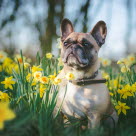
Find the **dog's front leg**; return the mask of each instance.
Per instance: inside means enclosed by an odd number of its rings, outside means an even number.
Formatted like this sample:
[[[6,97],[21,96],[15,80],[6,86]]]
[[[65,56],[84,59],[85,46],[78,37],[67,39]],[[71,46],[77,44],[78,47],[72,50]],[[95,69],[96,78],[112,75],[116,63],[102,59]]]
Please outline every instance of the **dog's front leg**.
[[[100,114],[96,113],[90,113],[88,116],[88,128],[93,128],[93,129],[97,127],[99,127],[100,123]]]

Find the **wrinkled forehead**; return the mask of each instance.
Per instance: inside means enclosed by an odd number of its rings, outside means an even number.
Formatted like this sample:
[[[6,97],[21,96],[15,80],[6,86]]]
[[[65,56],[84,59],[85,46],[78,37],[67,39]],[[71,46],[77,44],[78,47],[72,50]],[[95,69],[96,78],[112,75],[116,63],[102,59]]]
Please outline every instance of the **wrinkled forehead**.
[[[92,35],[88,33],[84,33],[72,32],[65,40],[65,41],[69,40],[73,41],[80,42],[87,40],[88,41],[95,46],[98,46],[96,41],[95,40],[92,36]]]

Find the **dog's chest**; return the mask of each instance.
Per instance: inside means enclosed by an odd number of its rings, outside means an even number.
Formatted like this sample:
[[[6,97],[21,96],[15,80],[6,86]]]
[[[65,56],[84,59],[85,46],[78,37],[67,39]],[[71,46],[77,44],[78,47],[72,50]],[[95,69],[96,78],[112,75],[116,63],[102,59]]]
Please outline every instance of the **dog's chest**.
[[[65,115],[66,114],[70,116],[75,116],[73,117],[81,118],[85,116],[90,112],[104,112],[102,111],[106,110],[109,99],[108,91],[105,89],[107,88],[101,85],[95,86],[96,85],[86,86],[82,86],[84,87],[73,85],[72,83],[68,83],[66,88],[64,87],[60,89],[58,98],[59,104],[63,101],[62,106],[62,113],[63,111]],[[64,97],[65,95],[65,99]]]

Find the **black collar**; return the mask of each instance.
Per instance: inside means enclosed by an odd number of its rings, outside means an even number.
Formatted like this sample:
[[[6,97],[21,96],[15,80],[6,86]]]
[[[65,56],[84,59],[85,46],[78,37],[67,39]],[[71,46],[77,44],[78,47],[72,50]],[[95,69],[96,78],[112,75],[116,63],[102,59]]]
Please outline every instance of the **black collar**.
[[[106,81],[106,79],[101,78],[103,79],[94,79],[98,74],[98,69],[91,77],[87,78],[80,79],[76,80],[70,80],[70,82],[76,85],[82,86],[92,84],[105,83]]]

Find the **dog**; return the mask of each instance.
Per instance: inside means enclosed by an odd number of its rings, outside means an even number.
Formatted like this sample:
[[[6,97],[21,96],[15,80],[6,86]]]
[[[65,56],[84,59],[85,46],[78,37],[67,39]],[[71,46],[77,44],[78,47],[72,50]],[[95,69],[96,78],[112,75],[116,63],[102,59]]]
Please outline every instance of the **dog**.
[[[116,112],[111,103],[110,98],[109,92],[105,84],[104,85],[105,81],[102,77],[100,70],[99,72],[100,63],[98,58],[98,54],[99,50],[104,43],[105,43],[105,39],[107,34],[107,30],[106,23],[103,21],[99,21],[94,27],[91,32],[87,33],[85,33],[75,32],[72,24],[70,20],[64,18],[61,24],[61,35],[62,33],[61,41],[62,45],[61,50],[61,57],[64,64],[64,66],[57,78],[64,78],[66,74],[70,72],[71,74],[72,72],[75,77],[75,79],[71,81],[67,80],[68,79],[63,79],[59,86],[59,88],[56,107],[57,107],[57,109],[61,108],[61,112],[68,117],[72,117],[80,119],[84,119],[86,116],[88,120],[88,128],[95,128],[100,125],[100,123],[104,115],[108,115],[104,122],[108,122],[110,126],[113,126],[114,122],[116,124],[118,120],[118,117]]]

